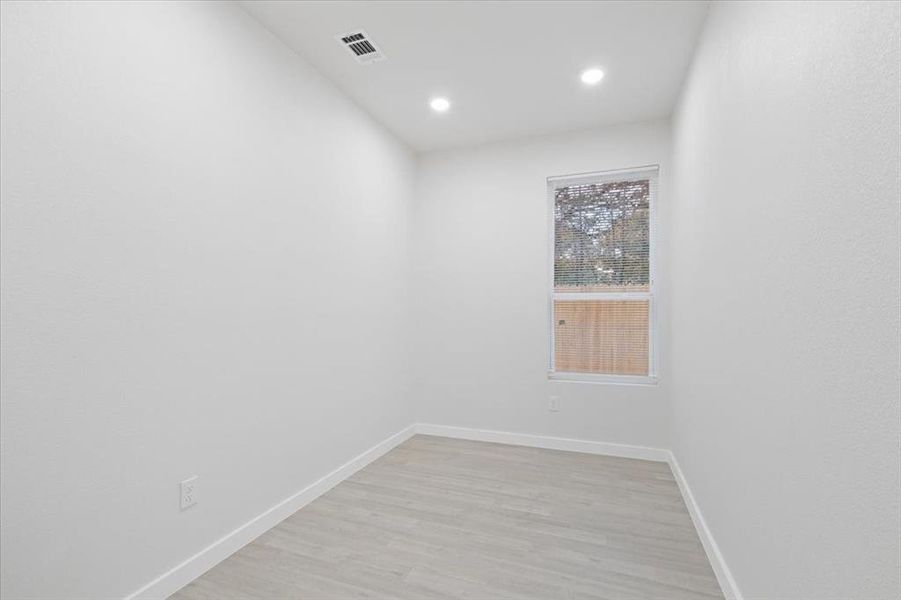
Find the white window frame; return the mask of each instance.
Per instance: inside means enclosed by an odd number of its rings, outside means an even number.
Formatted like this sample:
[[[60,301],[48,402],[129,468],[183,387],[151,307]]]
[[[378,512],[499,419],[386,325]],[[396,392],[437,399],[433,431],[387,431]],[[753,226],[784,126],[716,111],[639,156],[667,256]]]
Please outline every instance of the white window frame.
[[[658,363],[657,292],[657,266],[656,253],[657,241],[656,208],[659,185],[659,164],[633,168],[549,177],[547,179],[548,223],[548,323],[549,330],[548,363],[548,380],[634,385],[656,385],[658,381],[657,372]],[[651,181],[649,203],[649,292],[602,293],[554,293],[555,221],[555,190],[574,185],[647,178]],[[555,368],[555,333],[554,300],[649,300],[648,375],[637,376],[606,374],[557,372]]]

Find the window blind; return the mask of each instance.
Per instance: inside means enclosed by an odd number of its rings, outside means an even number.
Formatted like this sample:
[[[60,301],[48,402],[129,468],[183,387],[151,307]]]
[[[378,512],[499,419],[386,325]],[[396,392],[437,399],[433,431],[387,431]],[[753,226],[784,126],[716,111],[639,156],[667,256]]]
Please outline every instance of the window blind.
[[[556,373],[576,373],[621,376],[653,376],[652,328],[653,290],[651,257],[652,203],[656,193],[656,169],[639,170],[551,180],[549,185],[553,206],[553,255],[551,372]]]

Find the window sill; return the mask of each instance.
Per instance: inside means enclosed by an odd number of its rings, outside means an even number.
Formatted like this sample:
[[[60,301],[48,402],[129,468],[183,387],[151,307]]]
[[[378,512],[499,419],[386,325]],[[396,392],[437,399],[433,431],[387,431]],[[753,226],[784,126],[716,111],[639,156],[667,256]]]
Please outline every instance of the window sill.
[[[556,381],[582,383],[651,386],[658,386],[658,378],[655,376],[638,376],[610,375],[583,373],[574,373],[548,372],[548,379],[551,381]]]

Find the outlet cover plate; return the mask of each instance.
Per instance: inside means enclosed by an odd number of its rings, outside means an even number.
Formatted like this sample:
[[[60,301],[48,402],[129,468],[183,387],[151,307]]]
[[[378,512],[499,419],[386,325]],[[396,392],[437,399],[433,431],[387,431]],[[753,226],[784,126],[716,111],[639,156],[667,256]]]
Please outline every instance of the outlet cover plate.
[[[197,475],[185,480],[180,483],[180,509],[184,510],[196,504],[197,502]]]
[[[558,412],[560,409],[560,396],[550,396],[548,399],[548,410],[552,412]]]

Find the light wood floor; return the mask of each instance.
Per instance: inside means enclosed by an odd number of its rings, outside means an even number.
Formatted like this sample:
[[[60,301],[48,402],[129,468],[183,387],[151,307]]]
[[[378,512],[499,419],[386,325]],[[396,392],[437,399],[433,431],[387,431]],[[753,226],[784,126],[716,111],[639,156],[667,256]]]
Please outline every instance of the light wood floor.
[[[611,599],[680,599],[723,598],[668,465],[661,463],[417,435],[273,528],[172,597],[178,600],[388,598],[419,600],[458,598]]]

